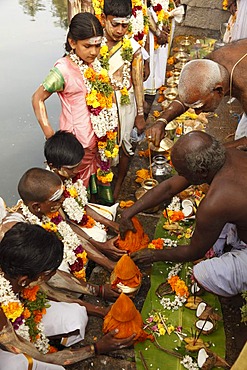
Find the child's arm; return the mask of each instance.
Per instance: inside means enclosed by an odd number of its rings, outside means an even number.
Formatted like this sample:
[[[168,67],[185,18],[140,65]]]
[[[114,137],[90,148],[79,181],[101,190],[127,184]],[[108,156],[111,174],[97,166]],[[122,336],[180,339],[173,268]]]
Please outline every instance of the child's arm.
[[[135,96],[137,107],[137,116],[136,116],[134,125],[137,127],[138,133],[142,133],[144,129],[146,124],[144,118],[144,114],[143,110],[144,100],[143,78],[143,60],[142,56],[141,49],[139,49],[135,52],[134,57],[132,63],[132,78]]]
[[[48,117],[44,101],[52,95],[52,94],[44,89],[43,85],[42,84],[36,91],[33,95],[32,99],[32,103],[35,115],[39,123],[44,134],[47,139],[53,135],[54,134],[54,130],[52,128],[48,119]]]

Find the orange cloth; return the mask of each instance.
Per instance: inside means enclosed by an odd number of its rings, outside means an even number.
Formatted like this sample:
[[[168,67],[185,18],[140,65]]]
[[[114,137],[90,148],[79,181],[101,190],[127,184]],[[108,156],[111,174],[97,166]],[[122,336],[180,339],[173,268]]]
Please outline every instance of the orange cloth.
[[[136,217],[132,217],[132,221],[136,230],[136,233],[130,230],[127,231],[126,235],[124,240],[120,239],[118,239],[116,243],[119,249],[128,251],[130,253],[135,252],[141,249],[146,248],[148,247],[149,239],[147,234],[145,234],[142,226],[138,219]]]
[[[147,339],[154,340],[153,335],[146,333],[143,329],[143,323],[141,315],[130,298],[122,292],[119,297],[116,301],[112,306],[110,310],[107,314],[104,319],[103,327],[103,331],[105,334],[117,328],[120,331],[114,336],[117,338],[126,338],[130,336],[134,333],[136,334],[135,343],[141,342]]]
[[[124,285],[133,288],[138,287],[141,283],[142,274],[141,273],[139,269],[135,264],[133,260],[127,255],[123,255],[119,260],[115,266],[115,267],[111,275],[112,287],[116,287],[117,284],[121,282]]]

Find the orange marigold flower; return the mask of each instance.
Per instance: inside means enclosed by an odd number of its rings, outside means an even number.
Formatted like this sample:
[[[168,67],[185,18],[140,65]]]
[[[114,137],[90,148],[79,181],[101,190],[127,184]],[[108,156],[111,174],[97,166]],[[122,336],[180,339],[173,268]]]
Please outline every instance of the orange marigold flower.
[[[84,225],[83,226],[87,228],[91,228],[95,225],[95,221],[91,216],[87,215],[87,223]]]
[[[141,157],[147,157],[148,158],[149,157],[151,153],[149,148],[144,151],[141,151],[141,149],[138,153],[138,155]]]
[[[168,283],[170,284],[173,291],[175,290],[175,287],[179,279],[180,278],[176,275],[174,276],[172,276],[169,280],[168,278]]]
[[[162,103],[165,99],[166,98],[162,95],[160,95],[157,100],[158,103]]]
[[[48,353],[53,353],[58,352],[58,349],[57,348],[53,346],[49,346],[49,350]]]
[[[22,294],[24,299],[30,300],[31,301],[35,301],[36,299],[37,292],[39,291],[39,286],[37,285],[31,288],[25,288]]]
[[[108,131],[107,134],[107,138],[111,140],[114,140],[116,138],[117,134],[117,132],[116,131],[112,132],[113,131]]]
[[[28,308],[25,308],[23,314],[24,319],[28,319],[31,315],[31,314]]]
[[[85,72],[84,75],[86,78],[92,81],[95,81],[96,77],[96,73],[93,69],[89,67]]]

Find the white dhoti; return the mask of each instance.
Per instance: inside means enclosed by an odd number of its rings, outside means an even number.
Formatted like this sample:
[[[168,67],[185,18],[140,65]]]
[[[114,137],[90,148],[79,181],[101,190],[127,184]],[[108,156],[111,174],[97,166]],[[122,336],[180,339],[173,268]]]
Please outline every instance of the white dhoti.
[[[247,245],[239,239],[236,230],[236,226],[232,224],[226,224],[218,240],[214,246],[215,253],[219,256],[209,259],[203,261],[194,266],[193,271],[195,278],[201,286],[202,285],[207,290],[221,296],[230,297],[241,293],[247,289]],[[234,246],[233,247],[230,252],[223,253],[223,249],[226,244]]]
[[[243,137],[247,137],[247,116],[244,112],[238,124],[235,134],[235,140],[239,139]]]
[[[121,105],[120,101],[121,99],[121,94],[119,90],[115,91],[116,100],[119,118],[119,122],[118,145],[123,149],[126,154],[130,156],[134,155],[131,142],[131,133],[134,126],[135,119],[137,112],[136,104],[133,86],[128,90],[130,100],[130,104],[126,105]],[[114,160],[114,166],[116,164]]]
[[[241,39],[247,38],[247,24],[246,20],[247,12],[247,4],[246,0],[238,0],[237,3],[237,10],[235,15],[231,15],[228,22],[228,26],[224,36],[223,41],[227,43]]]
[[[76,303],[54,302],[49,301],[50,306],[42,320],[45,330],[46,336],[51,336],[65,334],[78,330],[79,334],[67,338],[63,338],[62,343],[65,346],[70,346],[84,339],[86,326],[88,321],[88,318],[86,308]],[[63,370],[65,367],[58,365],[46,363],[33,359],[29,362],[28,358],[22,354],[14,354],[0,349],[0,370]]]

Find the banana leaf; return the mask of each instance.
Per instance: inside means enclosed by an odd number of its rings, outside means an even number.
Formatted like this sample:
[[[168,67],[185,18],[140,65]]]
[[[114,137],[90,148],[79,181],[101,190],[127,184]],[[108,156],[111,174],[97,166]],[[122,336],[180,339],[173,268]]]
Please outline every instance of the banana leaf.
[[[182,358],[176,358],[174,354],[166,353],[161,349],[157,348],[156,342],[165,349],[182,356],[188,354],[196,360],[196,353],[185,353],[185,343],[179,339],[174,332],[169,335],[167,333],[162,336],[155,336],[155,342],[146,341],[135,346],[135,350],[136,366],[137,370],[150,369],[161,370],[165,369],[174,370],[180,370],[185,369],[180,362]],[[166,281],[169,270],[174,264],[167,262],[158,262],[153,265],[151,272],[151,286],[146,298],[142,311],[143,322],[149,317],[152,310],[159,310],[163,309],[159,299],[155,292],[158,286],[162,283]],[[169,321],[174,327],[181,326],[183,332],[189,336],[196,331],[195,324],[197,320],[195,311],[183,306],[176,311],[165,310],[165,314]],[[211,351],[217,353],[220,357],[224,358],[225,354],[225,335],[222,320],[217,322],[215,329],[210,335],[205,335],[201,334],[200,338],[209,343]],[[204,302],[215,308],[217,313],[222,316],[220,305],[217,296],[206,292],[201,297]],[[167,231],[162,228],[165,220],[163,215],[156,226],[155,238],[159,237],[177,239],[173,236],[171,237]],[[187,273],[188,267],[193,265],[185,263],[179,275],[184,280],[186,284],[189,284]],[[183,244],[188,243],[189,239],[181,238],[178,243]],[[174,295],[166,295],[172,300],[174,299]],[[186,229],[189,224],[185,224]]]

